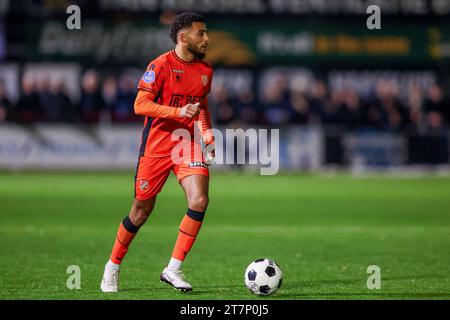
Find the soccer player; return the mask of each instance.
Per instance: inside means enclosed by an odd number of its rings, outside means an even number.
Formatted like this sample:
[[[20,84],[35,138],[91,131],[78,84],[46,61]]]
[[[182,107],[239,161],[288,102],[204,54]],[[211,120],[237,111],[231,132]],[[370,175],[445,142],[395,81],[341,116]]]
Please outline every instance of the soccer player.
[[[214,138],[211,132],[211,122],[208,107],[207,96],[211,89],[213,71],[211,65],[204,60],[209,41],[203,15],[185,12],[176,16],[170,31],[170,36],[175,44],[175,49],[159,56],[149,64],[138,85],[138,91],[134,106],[135,113],[145,117],[135,178],[135,197],[129,214],[120,224],[110,258],[105,267],[101,287],[102,292],[118,292],[120,266],[129,247],[140,227],[144,224],[154,207],[157,195],[161,190],[170,172],[174,172],[186,196],[188,208],[181,222],[177,239],[169,262],[160,275],[160,280],[183,292],[192,291],[192,286],[186,281],[180,267],[192,247],[201,227],[208,204],[209,165],[214,156]],[[203,143],[203,152],[185,152],[185,150],[199,150],[201,141],[171,138],[176,129],[185,129],[194,137],[194,130],[200,132]],[[181,152],[172,152],[177,147]],[[185,144],[183,148],[179,148],[181,142]]]

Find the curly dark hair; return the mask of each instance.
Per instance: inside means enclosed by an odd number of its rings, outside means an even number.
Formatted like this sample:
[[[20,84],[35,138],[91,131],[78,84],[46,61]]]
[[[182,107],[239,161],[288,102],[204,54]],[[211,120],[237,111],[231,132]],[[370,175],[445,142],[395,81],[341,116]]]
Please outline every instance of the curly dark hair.
[[[192,26],[193,21],[194,22],[205,22],[204,20],[204,16],[200,14],[192,12],[182,12],[184,13],[177,14],[175,17],[174,21],[171,26],[170,31],[170,37],[176,45],[177,41],[177,37],[178,33],[181,29],[186,28]]]

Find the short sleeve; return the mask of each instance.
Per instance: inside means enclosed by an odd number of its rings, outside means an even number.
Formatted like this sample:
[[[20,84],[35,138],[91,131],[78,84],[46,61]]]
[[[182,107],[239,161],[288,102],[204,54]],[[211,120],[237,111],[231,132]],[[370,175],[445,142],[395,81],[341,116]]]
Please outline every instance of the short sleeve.
[[[147,69],[140,80],[137,87],[141,90],[145,90],[153,93],[156,95],[158,95],[163,86],[166,72],[164,64],[161,62],[153,61],[148,65]]]

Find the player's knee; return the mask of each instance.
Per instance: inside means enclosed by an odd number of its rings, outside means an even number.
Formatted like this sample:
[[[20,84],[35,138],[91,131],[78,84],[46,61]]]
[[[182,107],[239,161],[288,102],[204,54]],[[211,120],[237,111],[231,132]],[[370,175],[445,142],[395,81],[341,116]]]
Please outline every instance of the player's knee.
[[[154,205],[155,202],[150,200],[143,201],[137,200],[135,200],[133,204],[132,209],[130,213],[130,219],[133,224],[139,227],[143,225],[151,213],[153,209]]]
[[[207,195],[199,195],[197,196],[191,197],[189,200],[189,208],[193,210],[201,212],[205,212],[207,208],[209,201],[209,199]]]
[[[133,224],[138,227],[142,226],[144,224],[148,217],[148,215],[146,215],[140,212],[136,212],[134,215],[130,215],[130,219]]]

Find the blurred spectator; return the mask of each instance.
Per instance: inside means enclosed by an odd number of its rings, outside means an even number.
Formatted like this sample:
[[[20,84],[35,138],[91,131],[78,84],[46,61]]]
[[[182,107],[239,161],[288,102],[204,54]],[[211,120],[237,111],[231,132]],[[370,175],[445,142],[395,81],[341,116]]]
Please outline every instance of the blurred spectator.
[[[1,80],[0,82],[0,123],[5,122],[10,120],[11,110],[11,105],[9,99],[7,98],[5,85]]]
[[[336,89],[331,91],[331,96],[328,102],[324,97],[325,91],[322,84],[319,84],[318,88],[321,99],[315,98],[316,103],[321,103],[316,108],[322,108],[322,122],[325,124],[342,125],[347,129],[352,130],[361,126],[364,120],[364,112],[362,108],[362,103],[360,98],[355,90],[350,88],[342,89]],[[375,122],[378,114],[372,114],[372,118]]]
[[[433,84],[428,90],[427,95],[424,106],[425,112],[425,117],[426,125],[430,128],[437,128],[441,127],[450,120],[449,117],[449,113],[450,107],[449,103],[446,99],[443,89],[437,84]]]
[[[423,116],[423,97],[422,90],[417,85],[413,85],[408,88],[408,92],[407,103],[409,111],[409,122],[411,126],[411,129],[417,128],[418,129],[421,124]]]
[[[102,96],[99,88],[100,86],[100,81],[99,76],[97,72],[93,70],[89,70],[84,73],[82,80],[82,94],[80,104],[80,109],[82,121],[88,123],[98,123],[100,119],[100,113],[104,108],[104,104]]]
[[[218,125],[222,125],[229,124],[234,121],[237,117],[237,113],[235,108],[231,103],[228,93],[224,86],[218,85],[213,92],[211,99],[208,100],[208,102],[212,108],[214,112],[213,113],[215,116],[215,121]]]
[[[313,83],[310,94],[309,101],[310,106],[309,111],[311,115],[311,122],[319,122],[322,114],[325,110],[328,103],[328,91],[325,82],[321,80],[318,80]]]
[[[119,88],[118,92],[117,99],[113,113],[113,122],[124,122],[137,121],[141,119],[134,114],[134,103],[136,96],[136,85],[130,75],[124,72],[119,79]]]
[[[299,90],[294,90],[296,91],[291,91],[290,98],[291,114],[291,118],[290,122],[300,124],[305,124],[309,123],[311,113],[310,110],[310,103],[306,98],[305,93]]]
[[[265,121],[270,124],[286,124],[291,120],[290,115],[291,109],[289,95],[287,89],[287,80],[285,76],[281,74],[276,74],[273,78],[271,82],[265,90],[263,96]]]
[[[380,80],[376,87],[376,95],[374,100],[370,106],[368,119],[370,124],[386,129],[397,130],[402,129],[408,120],[408,112],[399,99],[398,91],[398,87],[395,83],[390,81]]]
[[[19,100],[13,113],[14,118],[18,123],[29,124],[43,119],[43,110],[38,95],[35,90],[35,86],[34,79],[28,74],[23,77],[22,82],[22,89],[21,96]]]
[[[64,91],[64,84],[62,80],[58,79],[53,79],[49,81],[46,77],[37,81],[37,92],[43,111],[43,116],[42,120],[48,122],[58,122],[65,121],[72,122],[76,120],[76,115],[74,111],[70,100]]]
[[[245,90],[240,92],[235,100],[234,104],[238,113],[238,119],[245,124],[255,124],[259,122],[259,118],[256,107],[255,94],[250,90]]]
[[[323,124],[342,124],[340,110],[344,101],[343,91],[339,90],[332,90],[330,99],[324,104],[321,116]]]
[[[42,108],[42,118],[39,120],[50,120],[52,113],[54,113],[53,107],[51,99],[49,79],[47,78],[38,78],[36,79],[35,80],[35,90],[39,100],[39,103]]]
[[[106,77],[103,83],[102,88],[102,97],[104,102],[105,110],[107,110],[111,116],[115,110],[118,93],[117,82],[115,77],[111,75],[111,76]]]
[[[356,91],[351,89],[348,89],[343,91],[343,99],[341,107],[339,111],[339,117],[342,121],[346,128],[351,130],[355,129],[360,126],[363,120],[363,115],[361,109],[361,102],[359,97]]]
[[[75,107],[66,93],[63,80],[55,79],[50,82],[50,96],[52,108],[49,114],[47,114],[47,119],[50,121],[77,122],[79,119],[77,111]]]

